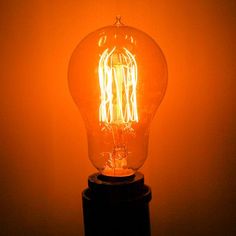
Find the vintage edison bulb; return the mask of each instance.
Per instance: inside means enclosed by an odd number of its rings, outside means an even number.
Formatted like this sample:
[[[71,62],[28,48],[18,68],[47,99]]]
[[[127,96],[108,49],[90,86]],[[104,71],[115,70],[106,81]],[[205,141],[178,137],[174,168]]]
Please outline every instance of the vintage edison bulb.
[[[159,105],[165,93],[167,82],[167,65],[163,54],[160,48],[153,39],[143,32],[137,29],[123,25],[118,17],[116,23],[113,25],[105,27],[91,33],[82,40],[75,49],[70,59],[68,75],[69,87],[71,94],[81,113],[85,123],[87,131],[88,143],[88,154],[90,159],[93,164],[103,175],[119,177],[133,175],[143,164],[147,156],[150,124]]]

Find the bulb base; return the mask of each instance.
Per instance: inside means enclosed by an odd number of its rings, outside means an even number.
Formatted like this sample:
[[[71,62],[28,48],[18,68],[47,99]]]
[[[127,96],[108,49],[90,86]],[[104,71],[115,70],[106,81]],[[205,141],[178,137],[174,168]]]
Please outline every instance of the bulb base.
[[[151,188],[144,184],[144,177],[142,173],[138,172],[128,178],[108,178],[98,173],[89,176],[88,181],[88,188],[83,191],[82,196],[83,203],[84,223],[85,236],[93,236],[97,235],[106,236],[129,236],[133,235],[138,236],[151,236],[150,228],[149,205],[151,198]]]

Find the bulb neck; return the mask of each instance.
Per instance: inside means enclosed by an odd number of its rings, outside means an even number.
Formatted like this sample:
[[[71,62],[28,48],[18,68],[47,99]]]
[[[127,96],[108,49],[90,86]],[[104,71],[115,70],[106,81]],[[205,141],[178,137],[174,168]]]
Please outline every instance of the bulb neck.
[[[101,174],[97,176],[98,179],[105,182],[113,183],[122,182],[133,181],[135,177],[135,174],[133,174],[129,176],[109,176]]]

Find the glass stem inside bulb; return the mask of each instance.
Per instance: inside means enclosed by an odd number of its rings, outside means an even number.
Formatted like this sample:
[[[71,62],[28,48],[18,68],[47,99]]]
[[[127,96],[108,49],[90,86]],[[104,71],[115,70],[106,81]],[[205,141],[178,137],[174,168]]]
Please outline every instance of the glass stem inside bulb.
[[[103,174],[111,176],[125,176],[132,175],[133,171],[132,170],[128,168],[127,163],[128,154],[127,141],[127,136],[131,129],[127,124],[123,124],[117,125],[119,124],[112,124],[114,125],[110,125],[110,132],[112,133],[113,143],[113,149],[109,156],[104,169]]]
[[[112,128],[112,132],[113,138],[114,146],[112,154],[112,158],[114,166],[113,167],[114,171],[117,169],[122,169],[127,168],[127,159],[128,153],[127,151],[125,139],[122,128],[115,126]],[[115,176],[115,173],[114,174]]]

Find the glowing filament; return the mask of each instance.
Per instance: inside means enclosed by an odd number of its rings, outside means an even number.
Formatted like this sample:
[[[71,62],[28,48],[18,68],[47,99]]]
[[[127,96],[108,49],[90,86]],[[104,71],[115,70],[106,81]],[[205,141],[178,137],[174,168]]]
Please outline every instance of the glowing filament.
[[[138,117],[136,96],[137,78],[137,64],[135,58],[130,51],[125,48],[118,51],[115,46],[112,50],[106,49],[102,54],[99,61],[98,71],[99,75],[100,90],[101,94],[100,98],[99,121],[104,123],[111,124],[118,124],[127,123],[135,121],[138,122]]]

